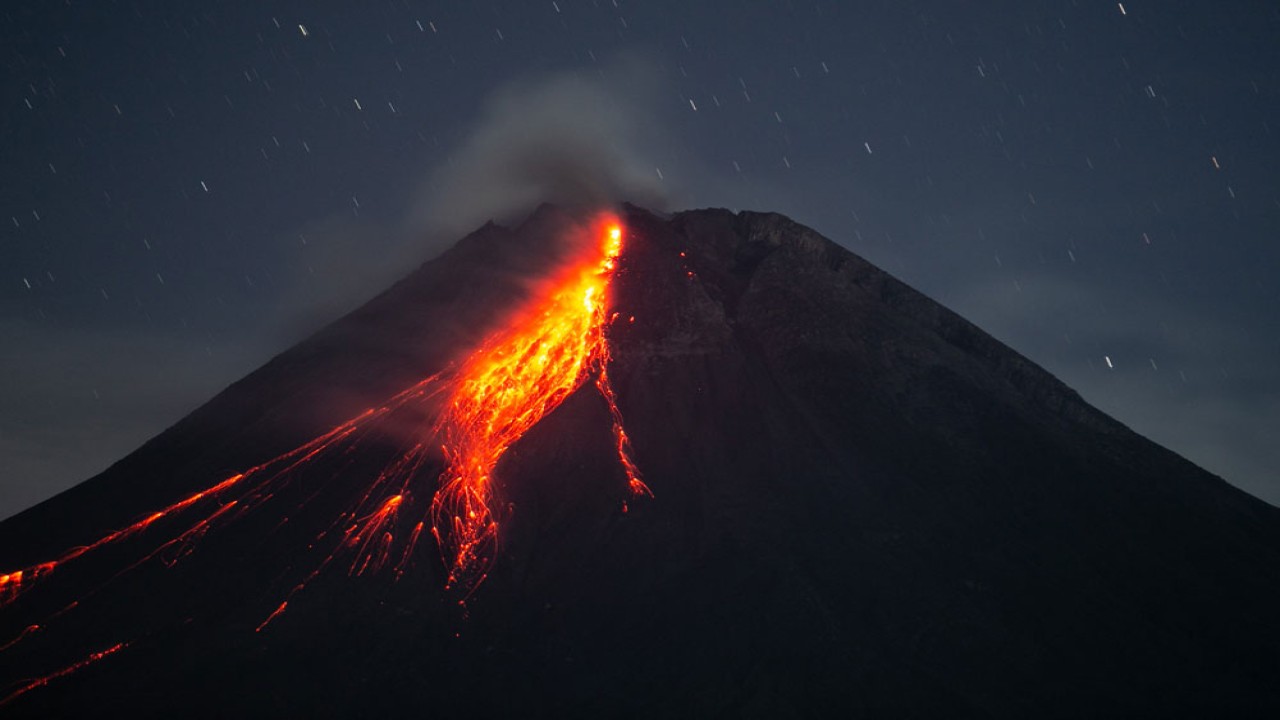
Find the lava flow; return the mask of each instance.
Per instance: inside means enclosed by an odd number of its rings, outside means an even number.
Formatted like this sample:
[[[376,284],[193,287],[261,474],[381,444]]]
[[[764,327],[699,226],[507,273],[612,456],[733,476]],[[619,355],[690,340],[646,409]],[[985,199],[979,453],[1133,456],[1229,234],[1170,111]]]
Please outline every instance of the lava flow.
[[[498,526],[491,511],[494,468],[507,449],[582,384],[589,375],[597,372],[597,386],[612,410],[618,454],[633,493],[649,493],[629,455],[629,446],[605,368],[610,355],[606,335],[609,284],[622,246],[622,229],[616,222],[609,222],[598,257],[588,258],[569,272],[542,303],[504,332],[495,335],[467,360],[440,425],[448,467],[432,505],[432,528],[449,571],[447,584],[472,590],[483,580],[493,560]]]
[[[446,574],[445,588],[461,591],[464,600],[482,583],[495,560],[499,527],[494,512],[494,471],[506,450],[592,377],[610,412],[616,452],[631,494],[649,494],[634,460],[607,370],[610,354],[606,329],[611,320],[609,286],[622,251],[623,229],[615,219],[607,217],[594,223],[593,240],[563,268],[555,282],[501,330],[492,334],[467,359],[423,380],[297,448],[220,481],[48,561],[0,574],[0,610],[13,603],[57,570],[111,544],[148,543],[132,562],[98,586],[86,589],[56,613],[29,623],[19,635],[0,643],[0,653],[47,631],[47,626],[152,559],[171,566],[190,554],[210,532],[266,505],[309,467],[322,467],[318,459],[347,456],[402,408],[417,418],[432,418],[381,472],[354,486],[354,499],[311,543],[323,553],[255,629],[260,632],[284,613],[296,594],[340,558],[351,577],[393,566],[398,579],[408,566],[423,528],[429,525],[440,550]],[[128,647],[123,641],[21,686],[2,700],[1,704]],[[416,488],[433,462],[430,451],[440,443],[444,466],[428,508],[415,503]]]
[[[46,685],[55,680],[72,674],[79,670],[118,652],[126,647],[128,643],[118,643],[103,650],[95,652],[80,660],[56,671],[43,676],[25,681],[19,686],[0,699],[0,706],[6,705],[32,690]]]

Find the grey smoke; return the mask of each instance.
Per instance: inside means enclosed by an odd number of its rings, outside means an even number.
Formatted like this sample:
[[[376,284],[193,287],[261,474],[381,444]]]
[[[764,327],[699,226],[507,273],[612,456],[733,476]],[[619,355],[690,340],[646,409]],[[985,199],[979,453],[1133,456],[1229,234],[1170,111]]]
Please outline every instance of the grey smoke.
[[[518,221],[543,201],[571,207],[595,207],[625,200],[656,209],[665,208],[668,193],[652,162],[644,161],[644,136],[657,125],[647,111],[651,75],[637,62],[617,64],[595,76],[565,74],[513,84],[497,91],[485,105],[476,128],[465,138],[449,163],[433,172],[425,202],[416,220],[432,236],[458,237],[491,219],[502,224]]]
[[[282,293],[273,324],[280,342],[294,342],[364,302],[484,223],[517,224],[544,201],[567,207],[592,209],[628,201],[658,210],[667,208],[669,193],[646,148],[662,127],[654,112],[658,74],[651,64],[630,56],[603,66],[593,74],[570,72],[529,77],[499,87],[478,107],[476,120],[461,135],[455,149],[427,174],[427,180],[399,220],[384,224],[336,216],[311,222],[295,234],[308,240],[306,255]]]
[[[498,89],[482,107],[472,130],[464,133],[455,153],[432,172],[426,189],[397,222],[379,223],[340,214],[308,222],[282,240],[304,247],[294,268],[281,279],[281,292],[258,334],[246,327],[234,342],[222,341],[218,354],[170,334],[110,335],[59,331],[0,319],[0,336],[13,340],[0,355],[0,375],[15,380],[0,391],[0,402],[13,409],[10,422],[0,422],[0,475],[9,480],[0,490],[0,520],[101,470],[231,381],[267,359],[283,345],[295,342],[360,304],[485,222],[516,223],[543,201],[572,206],[598,206],[626,200],[657,209],[664,206],[667,195],[652,163],[643,161],[644,138],[659,126],[650,113],[654,75],[637,62],[606,66],[599,75],[563,74],[527,80]],[[34,357],[64,357],[65,364],[24,365],[17,349]]]

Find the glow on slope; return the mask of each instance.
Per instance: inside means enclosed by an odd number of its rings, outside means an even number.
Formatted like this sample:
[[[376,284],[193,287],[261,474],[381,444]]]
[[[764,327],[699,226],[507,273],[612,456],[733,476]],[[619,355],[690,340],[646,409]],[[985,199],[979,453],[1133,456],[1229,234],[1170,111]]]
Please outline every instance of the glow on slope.
[[[35,689],[45,686],[58,679],[72,674],[81,669],[97,662],[124,649],[129,644],[121,642],[100,651],[94,652],[80,660],[56,671],[36,678],[25,680],[15,689],[0,699],[0,707]]]
[[[610,354],[605,330],[609,322],[609,286],[622,249],[623,231],[616,219],[606,216],[593,224],[594,241],[569,263],[548,291],[457,366],[422,380],[393,397],[292,450],[178,500],[123,527],[44,562],[0,574],[0,610],[61,567],[106,546],[129,540],[143,541],[160,522],[170,531],[137,560],[39,624],[32,624],[8,642],[0,643],[0,653],[46,629],[48,622],[63,615],[132,570],[156,558],[169,567],[190,553],[208,533],[265,504],[300,472],[322,457],[332,458],[355,451],[362,439],[400,408],[411,407],[416,417],[429,417],[439,396],[447,399],[435,422],[419,430],[421,440],[403,451],[364,486],[357,499],[314,539],[313,547],[336,535],[329,551],[256,628],[259,632],[286,611],[292,598],[341,556],[350,557],[347,574],[355,576],[393,566],[397,578],[407,569],[428,520],[447,570],[446,588],[460,588],[468,597],[486,576],[494,560],[499,528],[492,512],[494,469],[508,448],[591,377],[609,407],[616,452],[632,494],[649,494],[635,463],[607,371]],[[446,466],[430,505],[397,545],[396,533],[403,513],[413,511],[411,485],[420,479],[434,442],[441,442]],[[0,704],[113,654],[129,644],[125,641],[21,686]],[[172,523],[192,514],[186,526],[174,530]]]
[[[622,228],[616,221],[604,222],[598,249],[577,261],[536,307],[490,339],[466,361],[440,424],[448,466],[432,504],[432,528],[449,571],[447,586],[459,586],[470,592],[483,580],[494,559],[498,527],[492,512],[494,468],[511,445],[579,388],[592,373],[597,373],[597,387],[610,405],[618,454],[633,492],[648,493],[629,454],[629,447],[605,369],[609,356],[606,332],[609,286],[622,246]]]

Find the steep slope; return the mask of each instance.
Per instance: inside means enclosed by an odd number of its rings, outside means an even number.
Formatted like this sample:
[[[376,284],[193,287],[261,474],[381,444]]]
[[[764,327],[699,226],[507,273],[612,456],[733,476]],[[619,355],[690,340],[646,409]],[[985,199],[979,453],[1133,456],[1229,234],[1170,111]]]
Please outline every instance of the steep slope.
[[[126,646],[11,702],[3,711],[34,716],[117,709],[136,715],[606,714],[610,716],[827,716],[854,713],[993,717],[1274,712],[1279,706],[1280,512],[1145,440],[1089,406],[1056,379],[970,324],[819,235],[778,215],[705,210],[660,216],[629,206],[622,215],[627,241],[613,285],[609,375],[650,498],[628,498],[607,402],[588,382],[517,442],[497,466],[494,511],[502,526],[498,559],[463,611],[444,586],[447,567],[428,541],[401,573],[322,573],[269,625],[255,632],[315,556],[315,536],[360,489],[354,479],[377,474],[416,423],[393,423],[355,452],[328,457],[236,523],[106,581],[145,555],[170,527],[159,526],[76,561],[0,611],[0,645],[35,622],[43,626],[0,654],[0,680],[43,675],[126,642]],[[455,361],[541,286],[528,282],[561,262],[572,215],[546,206],[514,232],[488,225],[356,312],[272,361],[97,478],[0,525],[0,567],[27,567],[108,532],[313,438]],[[417,473],[423,497],[433,492],[444,461],[434,456]],[[74,597],[84,606],[56,615]]]

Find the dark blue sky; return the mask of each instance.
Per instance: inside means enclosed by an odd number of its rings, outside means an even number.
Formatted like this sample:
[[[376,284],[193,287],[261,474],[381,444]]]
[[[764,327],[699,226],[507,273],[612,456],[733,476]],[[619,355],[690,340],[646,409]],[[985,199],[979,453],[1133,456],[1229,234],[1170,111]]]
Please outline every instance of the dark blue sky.
[[[1272,503],[1280,502],[1280,307],[1276,278],[1280,265],[1280,7],[1262,2],[919,1],[702,3],[595,0],[421,3],[11,2],[0,14],[4,91],[0,99],[0,514],[5,517],[99,471],[335,313],[372,294],[440,248],[430,234],[432,202],[496,114],[517,127],[530,106],[490,99],[528,91],[542,113],[528,122],[614,130],[634,187],[660,188],[673,208],[712,206],[780,211],[820,231],[949,306],[1041,364],[1121,421]],[[568,73],[595,89],[586,93],[541,93]]]

